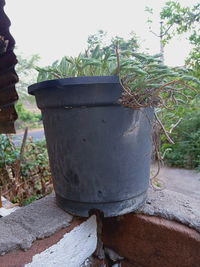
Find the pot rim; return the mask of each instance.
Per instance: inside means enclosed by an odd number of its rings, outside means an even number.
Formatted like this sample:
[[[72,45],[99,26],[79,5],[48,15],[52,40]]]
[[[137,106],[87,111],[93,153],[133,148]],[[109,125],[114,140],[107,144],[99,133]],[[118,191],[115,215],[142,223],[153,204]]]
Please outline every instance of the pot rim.
[[[109,84],[111,83],[118,84],[120,83],[120,79],[119,76],[115,75],[110,75],[108,76],[84,76],[74,77],[64,78],[60,79],[48,80],[33,84],[28,87],[28,93],[34,95],[35,91],[46,88],[54,87],[58,88],[62,88],[65,86],[73,85],[88,84]]]

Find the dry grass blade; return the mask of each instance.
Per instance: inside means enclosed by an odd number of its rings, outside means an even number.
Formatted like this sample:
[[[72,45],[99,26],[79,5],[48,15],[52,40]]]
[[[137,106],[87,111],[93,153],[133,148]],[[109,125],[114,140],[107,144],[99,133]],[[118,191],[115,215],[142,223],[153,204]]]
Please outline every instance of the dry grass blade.
[[[120,73],[120,61],[119,48],[119,44],[117,43],[115,48],[117,63],[117,75],[121,74]]]
[[[155,113],[155,117],[157,121],[161,127],[164,133],[167,138],[168,141],[172,144],[174,144],[174,142],[169,135],[161,121],[158,117],[155,111],[154,115]]]
[[[3,206],[2,199],[1,200],[2,194],[2,188],[0,186],[0,208],[4,207]]]
[[[179,125],[183,118],[179,118],[179,120],[173,125],[169,131],[170,135],[172,133],[175,128]]]
[[[20,176],[20,165],[23,158],[23,155],[24,151],[27,138],[28,132],[28,127],[26,127],[24,133],[21,147],[20,149],[20,153],[19,158],[16,162],[15,167],[15,176],[16,182],[19,182]]]

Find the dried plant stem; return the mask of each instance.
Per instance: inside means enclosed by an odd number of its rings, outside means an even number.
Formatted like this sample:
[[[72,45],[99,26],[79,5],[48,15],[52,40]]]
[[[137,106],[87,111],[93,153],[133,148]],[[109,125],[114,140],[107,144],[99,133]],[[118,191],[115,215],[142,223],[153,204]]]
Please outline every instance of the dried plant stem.
[[[156,179],[160,172],[161,168],[162,157],[161,157],[158,145],[155,139],[153,137],[153,141],[155,148],[156,154],[158,159],[157,162],[157,170],[153,177],[150,177],[150,183],[154,190],[155,190],[159,191],[164,189],[165,187],[165,186],[161,188],[157,188],[155,185],[155,182],[159,182],[159,179]]]
[[[9,143],[13,150],[17,149],[16,148],[13,142],[12,141],[11,135],[10,134],[6,134],[6,135],[8,139]]]
[[[3,206],[2,199],[1,200],[2,194],[2,188],[0,186],[0,208],[4,207]]]
[[[20,168],[21,162],[23,158],[23,155],[24,151],[27,138],[28,132],[28,127],[26,127],[24,133],[22,143],[20,150],[20,154],[18,160],[16,161],[15,168],[15,180],[17,184],[19,182],[20,174]]]
[[[40,179],[40,177],[36,176],[37,177],[32,177],[28,179],[27,179],[23,182],[18,184],[17,186],[18,188],[29,182],[35,181]],[[2,194],[6,195],[12,191],[16,186],[15,184],[13,185],[12,186],[12,187]]]
[[[167,138],[167,140],[172,144],[176,144],[174,142],[169,135],[161,121],[158,117],[156,113],[157,112],[154,112],[155,116],[155,117],[157,121],[161,127],[164,133]]]
[[[97,246],[95,251],[93,255],[97,258],[101,260],[104,260],[105,258],[104,246],[103,245],[102,237],[103,221],[103,214],[98,210],[94,210],[94,212],[90,214],[94,214],[96,215],[97,225]]]
[[[197,92],[196,88],[193,87],[185,83],[184,81],[180,80],[179,79],[179,83],[180,83],[194,91]]]
[[[150,178],[151,184],[154,188],[153,182],[154,182],[156,177],[159,175],[161,167],[160,160],[157,161],[157,167],[158,165],[157,170],[155,175],[154,173],[154,176]]]
[[[127,89],[122,83],[120,79],[120,84],[122,87],[124,91],[127,95],[132,96],[132,95],[129,89]]]
[[[120,73],[120,60],[119,49],[119,45],[120,44],[116,43],[115,52],[116,52],[117,66],[117,75],[121,74]]]
[[[53,75],[55,78],[60,79],[62,78],[62,76],[54,72],[50,71],[49,73]]]
[[[172,84],[178,83],[181,81],[179,80],[175,80],[171,81],[161,86],[156,90],[155,89],[155,94],[153,95],[159,95],[159,92],[164,88],[167,86],[168,86]]]
[[[182,120],[182,118],[180,118],[173,126],[170,130],[169,133],[171,134],[173,130],[177,127]]]

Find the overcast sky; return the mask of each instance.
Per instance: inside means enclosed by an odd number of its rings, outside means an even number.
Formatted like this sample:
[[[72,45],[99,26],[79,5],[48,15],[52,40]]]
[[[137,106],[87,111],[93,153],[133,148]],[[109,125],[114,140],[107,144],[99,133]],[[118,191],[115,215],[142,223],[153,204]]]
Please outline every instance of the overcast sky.
[[[153,30],[158,33],[159,31],[159,12],[166,1],[150,0],[64,0],[6,0],[6,5],[5,9],[12,23],[11,32],[15,39],[17,47],[25,56],[35,54],[39,54],[41,58],[41,64],[45,65],[49,64],[65,55],[73,56],[84,50],[88,35],[94,34],[101,29],[107,32],[109,36],[123,36],[125,39],[132,30],[140,37],[142,49],[149,48],[150,54],[159,53],[159,39],[149,32],[147,22],[147,14],[144,10],[146,5],[155,9],[155,13]],[[190,47],[187,41],[183,40],[173,40],[165,49],[165,54],[166,64],[173,65],[184,65],[184,59],[188,54]],[[190,6],[197,2],[196,0],[179,0],[184,5]]]

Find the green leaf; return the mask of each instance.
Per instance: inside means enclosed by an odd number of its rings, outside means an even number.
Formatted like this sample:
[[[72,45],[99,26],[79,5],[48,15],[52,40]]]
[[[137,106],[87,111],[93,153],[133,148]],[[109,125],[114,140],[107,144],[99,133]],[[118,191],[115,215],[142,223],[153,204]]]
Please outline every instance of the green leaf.
[[[191,81],[196,82],[194,83],[200,84],[199,78],[198,80],[197,78],[192,76],[187,76],[185,75],[181,77],[182,80]]]

